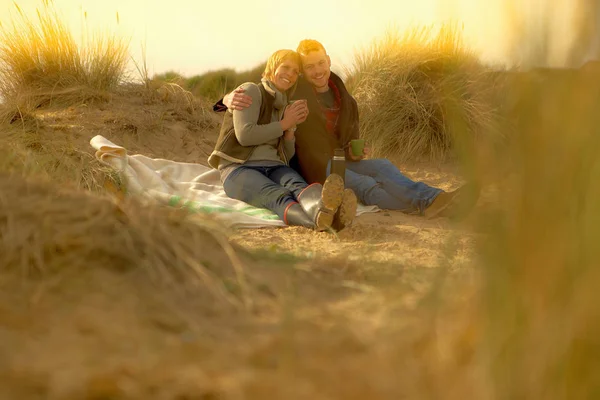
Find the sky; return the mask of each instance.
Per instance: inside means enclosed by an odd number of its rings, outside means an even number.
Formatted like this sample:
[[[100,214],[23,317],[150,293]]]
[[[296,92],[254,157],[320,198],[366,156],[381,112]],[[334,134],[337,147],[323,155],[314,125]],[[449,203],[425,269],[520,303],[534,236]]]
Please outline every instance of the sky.
[[[132,56],[141,60],[141,47],[145,44],[147,61],[151,74],[173,70],[187,76],[227,67],[242,71],[264,62],[271,53],[280,48],[294,48],[301,39],[310,38],[317,39],[324,44],[332,58],[334,70],[351,63],[354,53],[369,44],[374,38],[381,37],[389,26],[393,26],[401,31],[415,25],[438,25],[447,22],[457,22],[463,27],[465,42],[486,62],[497,64],[512,64],[520,62],[510,47],[515,43],[514,30],[506,8],[507,0],[303,0],[297,1],[255,0],[54,0],[54,5],[77,39],[82,38],[82,32],[111,32],[129,39]],[[543,10],[551,10],[556,58],[549,61],[559,66],[563,47],[567,47],[572,36],[571,8],[572,0],[513,0],[518,9],[519,18],[531,27],[545,14]],[[0,0],[0,22],[7,23],[15,10],[12,0]],[[43,3],[39,0],[16,0],[17,4],[26,12],[32,12]]]

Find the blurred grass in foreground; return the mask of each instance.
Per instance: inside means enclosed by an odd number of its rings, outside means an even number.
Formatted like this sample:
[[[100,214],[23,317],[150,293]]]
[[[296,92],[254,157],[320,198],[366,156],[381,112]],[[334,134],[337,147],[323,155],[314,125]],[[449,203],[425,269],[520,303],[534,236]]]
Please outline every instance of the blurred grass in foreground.
[[[505,95],[515,102],[504,110],[502,130],[510,133],[505,147],[486,153],[487,160],[476,159],[474,152],[462,152],[463,161],[469,168],[502,171],[492,175],[473,170],[472,176],[503,176],[495,183],[498,189],[497,208],[479,219],[488,236],[481,250],[482,289],[479,298],[483,333],[479,351],[484,367],[493,383],[493,399],[600,399],[600,292],[597,287],[600,277],[600,123],[600,70],[592,66],[584,69],[511,73]],[[518,39],[537,49],[549,49],[547,32],[538,32],[532,36]],[[597,11],[597,2],[581,3],[582,10]],[[570,54],[586,55],[585,49],[572,48]],[[574,43],[585,47],[589,40]],[[581,65],[584,60],[580,58],[576,64]]]
[[[600,86],[590,75],[565,75],[533,85],[525,80],[510,87],[519,97],[518,107],[507,118],[520,120],[508,146],[491,164],[508,174],[499,185],[498,210],[485,215],[488,237],[482,250],[481,267],[483,272],[482,315],[486,331],[484,348],[499,398],[513,399],[518,398],[599,398],[600,390],[600,293],[597,288],[600,277],[599,262],[600,256],[600,134],[598,108],[600,104]]]

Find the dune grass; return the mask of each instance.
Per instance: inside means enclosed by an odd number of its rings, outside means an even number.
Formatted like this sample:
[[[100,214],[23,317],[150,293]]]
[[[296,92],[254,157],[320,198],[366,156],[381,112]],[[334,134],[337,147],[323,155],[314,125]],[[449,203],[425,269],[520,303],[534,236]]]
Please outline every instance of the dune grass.
[[[217,101],[226,94],[234,89],[239,85],[246,82],[259,82],[265,67],[265,62],[251,69],[239,72],[231,68],[226,68],[207,72],[187,78],[174,71],[170,71],[162,74],[155,75],[152,80],[156,83],[164,82],[169,83],[174,83],[188,90],[194,95],[212,102]]]
[[[129,55],[127,41],[112,35],[94,35],[79,47],[69,29],[56,10],[51,0],[43,0],[34,18],[25,14],[17,3],[13,4],[15,13],[11,23],[0,27],[0,94],[6,103],[20,109],[32,109],[51,102],[73,103],[104,96],[120,83],[124,75]]]
[[[437,30],[430,26],[412,28],[404,33],[390,28],[384,36],[374,40],[369,47],[356,52],[353,64],[346,69],[349,89],[359,104],[361,135],[373,144],[375,153],[384,156],[394,156],[405,160],[419,158],[442,160],[451,154],[454,142],[449,125],[448,114],[457,107],[464,111],[460,114],[465,118],[465,126],[473,138],[485,135],[496,115],[490,97],[493,92],[493,76],[478,60],[476,56],[463,44],[461,32],[455,25],[446,25]]]

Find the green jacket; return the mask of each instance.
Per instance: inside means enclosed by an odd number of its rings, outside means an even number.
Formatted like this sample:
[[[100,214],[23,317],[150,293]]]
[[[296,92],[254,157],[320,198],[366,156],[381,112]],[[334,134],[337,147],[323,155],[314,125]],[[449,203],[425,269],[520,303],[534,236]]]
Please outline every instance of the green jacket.
[[[258,84],[248,83],[244,84],[249,92],[254,93],[254,111],[250,110],[238,111],[234,113],[226,112],[218,139],[214,150],[209,157],[208,164],[214,168],[218,168],[228,164],[243,164],[250,160],[281,161],[287,165],[294,152],[294,141],[284,140],[282,131],[279,123],[287,101],[287,94],[276,91],[271,82],[265,80]]]

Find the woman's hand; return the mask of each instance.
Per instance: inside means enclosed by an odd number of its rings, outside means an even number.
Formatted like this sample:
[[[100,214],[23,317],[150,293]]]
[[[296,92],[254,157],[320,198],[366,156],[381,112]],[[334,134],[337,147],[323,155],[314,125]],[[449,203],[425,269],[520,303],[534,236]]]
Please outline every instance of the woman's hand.
[[[280,122],[283,131],[286,131],[291,128],[296,126],[296,125],[305,121],[308,115],[308,108],[305,101],[297,101],[290,105],[285,108],[283,119]]]

